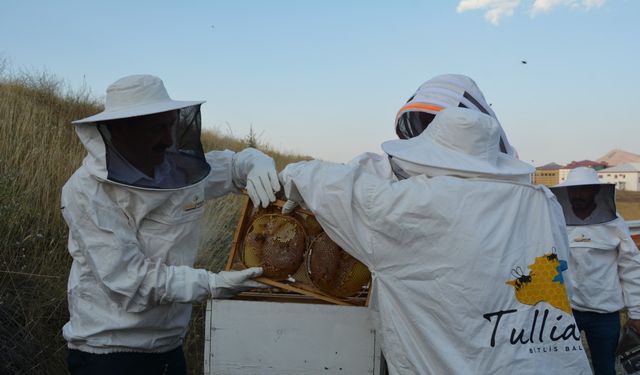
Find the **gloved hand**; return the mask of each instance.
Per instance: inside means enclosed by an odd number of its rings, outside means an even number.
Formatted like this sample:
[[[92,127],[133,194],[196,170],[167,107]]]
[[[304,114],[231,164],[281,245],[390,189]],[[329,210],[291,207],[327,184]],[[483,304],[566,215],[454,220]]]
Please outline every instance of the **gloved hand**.
[[[233,158],[233,179],[237,186],[244,186],[255,207],[262,205],[262,207],[267,207],[269,203],[275,201],[275,192],[280,191],[280,185],[278,180],[274,162],[272,158],[257,150],[252,148],[247,148],[242,151],[235,154]]]
[[[282,207],[282,214],[287,214],[293,212],[299,204],[298,202],[289,199]]]
[[[239,271],[222,271],[216,274],[211,272],[209,274],[209,285],[211,298],[230,298],[243,291],[258,288],[265,288],[269,286],[250,279],[261,275],[263,271],[261,267],[254,267]]]
[[[282,214],[287,214],[295,210],[298,205],[303,202],[303,200],[295,184],[291,179],[287,180],[285,173],[280,173],[279,177],[284,188],[284,193],[287,198],[287,202],[283,205],[282,210]]]

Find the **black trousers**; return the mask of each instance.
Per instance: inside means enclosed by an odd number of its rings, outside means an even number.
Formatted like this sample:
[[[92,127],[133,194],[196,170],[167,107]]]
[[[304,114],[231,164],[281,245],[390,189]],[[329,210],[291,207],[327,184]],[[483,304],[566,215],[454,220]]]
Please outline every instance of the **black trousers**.
[[[68,367],[71,375],[186,375],[187,372],[185,359],[182,346],[165,353],[151,353],[123,352],[104,354],[96,354],[70,349],[68,356]]]
[[[573,310],[574,317],[576,321],[578,329],[584,331],[590,349],[591,357],[595,375],[615,375],[615,354],[620,334],[620,316],[619,312],[607,313],[598,313]]]

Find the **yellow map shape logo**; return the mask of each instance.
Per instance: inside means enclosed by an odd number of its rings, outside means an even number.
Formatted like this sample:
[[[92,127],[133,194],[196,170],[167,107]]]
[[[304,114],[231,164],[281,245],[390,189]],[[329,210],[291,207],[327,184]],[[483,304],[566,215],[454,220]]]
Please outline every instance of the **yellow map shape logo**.
[[[513,280],[506,281],[506,284],[513,286],[515,290],[516,299],[522,304],[533,305],[544,301],[557,308],[571,315],[571,309],[562,275],[562,271],[567,270],[567,263],[563,260],[559,260],[555,252],[551,252],[539,257],[535,258],[535,262],[527,267],[532,271],[527,275],[522,273],[519,266],[516,268]]]

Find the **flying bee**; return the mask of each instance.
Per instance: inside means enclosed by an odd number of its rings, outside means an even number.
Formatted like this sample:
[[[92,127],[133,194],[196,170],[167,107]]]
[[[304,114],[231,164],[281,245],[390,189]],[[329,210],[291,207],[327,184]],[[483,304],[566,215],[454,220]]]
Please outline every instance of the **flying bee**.
[[[557,261],[558,259],[557,253],[556,252],[556,248],[554,247],[552,247],[552,252],[548,254],[546,254],[546,259],[549,261]]]
[[[520,266],[515,267],[517,268],[512,269],[511,274],[516,280],[515,281],[515,287],[516,291],[517,291],[527,283],[530,283],[532,280],[532,275],[534,274],[530,273],[529,275],[525,275],[522,270]]]

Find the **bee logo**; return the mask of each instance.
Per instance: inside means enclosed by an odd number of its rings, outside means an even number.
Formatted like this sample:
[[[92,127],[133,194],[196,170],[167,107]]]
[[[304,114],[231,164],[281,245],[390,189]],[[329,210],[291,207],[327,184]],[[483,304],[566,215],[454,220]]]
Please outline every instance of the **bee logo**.
[[[183,211],[186,212],[192,211],[197,209],[203,206],[204,202],[204,201],[200,199],[196,194],[193,198],[192,202],[188,203],[187,204],[183,206]]]
[[[520,266],[515,267],[517,268],[512,269],[511,274],[516,280],[515,281],[515,287],[516,291],[520,290],[525,284],[533,282],[532,281],[532,277],[533,273],[531,273],[527,275],[524,274],[523,271]]]
[[[512,278],[504,283],[514,288],[515,296],[518,302],[528,305],[533,306],[543,301],[567,313],[571,314],[571,308],[562,276],[562,272],[567,269],[567,262],[561,259],[561,255],[557,255],[555,247],[548,252],[543,252],[540,256],[536,257],[533,263],[528,265],[526,269],[529,274],[525,274],[520,266],[515,266],[511,271]]]

